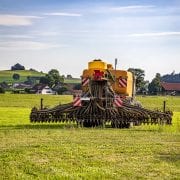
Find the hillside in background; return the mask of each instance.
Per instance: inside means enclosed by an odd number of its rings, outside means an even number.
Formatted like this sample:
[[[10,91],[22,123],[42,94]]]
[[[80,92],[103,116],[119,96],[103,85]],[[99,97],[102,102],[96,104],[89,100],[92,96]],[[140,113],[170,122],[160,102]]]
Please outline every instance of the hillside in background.
[[[45,76],[45,73],[35,71],[27,70],[13,70],[15,71],[9,70],[4,70],[0,71],[0,82],[1,82],[13,83],[13,81],[14,83],[13,74],[18,74],[20,75],[20,79],[18,80],[15,81],[17,82],[22,82],[26,81],[28,76],[33,77],[40,77]]]
[[[39,78],[46,75],[46,73],[40,72],[29,70],[13,70],[15,71],[9,70],[4,70],[0,71],[0,83],[2,82],[6,82],[12,84],[10,83],[17,82],[22,82],[27,81],[27,77],[35,77]],[[69,83],[76,84],[81,83],[81,82],[80,78],[65,78],[64,81],[64,83]],[[18,74],[20,75],[20,79],[18,80],[14,80],[13,78],[13,74]]]

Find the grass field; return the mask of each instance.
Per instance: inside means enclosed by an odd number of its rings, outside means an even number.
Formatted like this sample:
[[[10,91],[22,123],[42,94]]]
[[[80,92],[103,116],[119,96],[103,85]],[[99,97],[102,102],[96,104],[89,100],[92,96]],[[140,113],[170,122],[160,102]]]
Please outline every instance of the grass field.
[[[9,83],[18,82],[22,82],[26,81],[28,76],[34,77],[38,77],[45,76],[45,73],[38,72],[34,71],[26,70],[18,70],[14,71],[8,70],[4,70],[0,71],[0,83],[5,81],[5,82]],[[76,84],[81,83],[81,79],[79,78],[73,78],[69,79],[65,78],[64,81],[65,83],[69,83]],[[20,79],[18,80],[14,81],[12,77],[15,73],[20,75]]]
[[[81,79],[79,78],[66,79],[65,77],[64,82],[65,83],[78,84],[82,83],[81,82]]]
[[[0,82],[6,81],[4,82],[10,83],[14,82],[13,78],[12,77],[14,73],[15,75],[15,73],[20,75],[20,79],[15,81],[16,82],[23,82],[27,80],[27,76],[35,76],[40,77],[46,75],[43,73],[34,71],[26,70],[18,70],[14,71],[8,70],[3,70],[5,71],[0,71]]]
[[[44,97],[44,105],[51,106],[61,103],[65,103],[72,100],[72,96],[50,96],[6,94],[0,96],[0,175],[0,179],[179,179],[180,175],[180,97],[166,97],[167,105],[175,110],[173,118],[173,126],[168,126],[148,125],[136,127],[130,129],[94,128],[77,128],[75,124],[29,124],[29,118],[30,108],[35,105],[39,105],[40,98]],[[138,97],[137,99],[141,101],[144,106],[152,108],[156,108],[162,105],[163,97]]]
[[[173,111],[180,112],[180,97],[170,96],[147,96],[141,97],[143,96],[138,96],[136,99],[142,103],[142,105],[149,109],[154,109],[158,108],[162,110],[163,108],[163,101],[166,101],[166,105],[167,109],[169,109]]]

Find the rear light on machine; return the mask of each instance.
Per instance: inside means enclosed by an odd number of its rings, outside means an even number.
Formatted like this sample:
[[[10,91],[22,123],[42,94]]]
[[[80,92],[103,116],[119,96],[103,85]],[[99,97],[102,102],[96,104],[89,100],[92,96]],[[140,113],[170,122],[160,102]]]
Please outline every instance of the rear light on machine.
[[[94,70],[94,75],[93,73],[94,80],[102,80],[102,79],[104,76],[104,72],[99,70]]]

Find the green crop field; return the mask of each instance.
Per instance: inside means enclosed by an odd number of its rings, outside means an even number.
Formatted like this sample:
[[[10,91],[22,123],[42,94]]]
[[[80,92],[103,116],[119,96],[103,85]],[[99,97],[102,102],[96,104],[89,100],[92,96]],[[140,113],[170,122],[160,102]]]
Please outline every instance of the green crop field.
[[[80,84],[81,83],[81,79],[80,78],[76,78],[66,79],[65,77],[64,82],[65,83],[76,84]]]
[[[180,97],[168,96],[149,96],[151,97],[147,96],[138,96],[136,99],[142,103],[142,105],[149,109],[157,109],[157,108],[162,110],[163,108],[163,101],[166,101],[166,105],[167,109],[169,109],[173,111],[180,112]]]
[[[180,97],[137,97],[138,100],[142,102],[143,106],[153,109],[162,107],[163,100],[166,100],[168,108],[173,109],[174,113],[172,126],[146,125],[133,127],[129,129],[95,128],[78,128],[74,123],[44,124],[29,124],[29,114],[31,109],[34,105],[39,106],[40,99],[43,98],[45,106],[51,107],[58,104],[68,102],[72,100],[72,96],[33,95],[3,94],[0,97],[0,179],[179,179],[180,175]]]
[[[45,76],[45,73],[38,72],[34,71],[26,70],[18,70],[14,71],[8,70],[3,70],[1,71],[0,72],[0,83],[3,82],[11,83],[16,82],[22,82],[26,81],[28,76],[34,77],[38,77]],[[81,79],[79,78],[69,78],[71,79],[65,78],[64,81],[64,83],[78,84],[81,83]],[[15,73],[20,75],[20,79],[18,80],[13,80],[13,74],[15,74]]]
[[[43,73],[34,71],[26,70],[18,70],[14,71],[8,70],[3,70],[5,71],[0,71],[0,82],[6,81],[4,82],[10,83],[14,82],[13,78],[12,77],[14,73],[15,75],[15,73],[20,75],[20,79],[18,80],[15,81],[17,82],[23,82],[27,80],[27,76],[31,76],[31,77],[35,76],[36,77],[40,77],[46,75]]]

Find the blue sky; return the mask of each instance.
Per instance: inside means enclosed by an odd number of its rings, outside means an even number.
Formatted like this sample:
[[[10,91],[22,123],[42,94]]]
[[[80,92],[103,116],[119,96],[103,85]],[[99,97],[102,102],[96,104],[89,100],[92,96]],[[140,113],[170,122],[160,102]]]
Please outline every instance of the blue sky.
[[[18,62],[28,68],[32,68],[46,72],[54,67],[59,70],[61,74],[71,74],[75,77],[79,77],[83,69],[87,67],[87,62],[94,59],[102,59],[110,63],[114,63],[114,59],[118,57],[118,69],[127,69],[130,67],[141,68],[145,70],[146,75],[146,79],[150,80],[154,77],[156,72],[163,74],[170,73],[175,70],[178,74],[180,71],[180,0],[154,0],[150,1],[140,0],[93,0],[95,1],[71,0],[0,0],[0,69],[9,69],[10,66]]]

